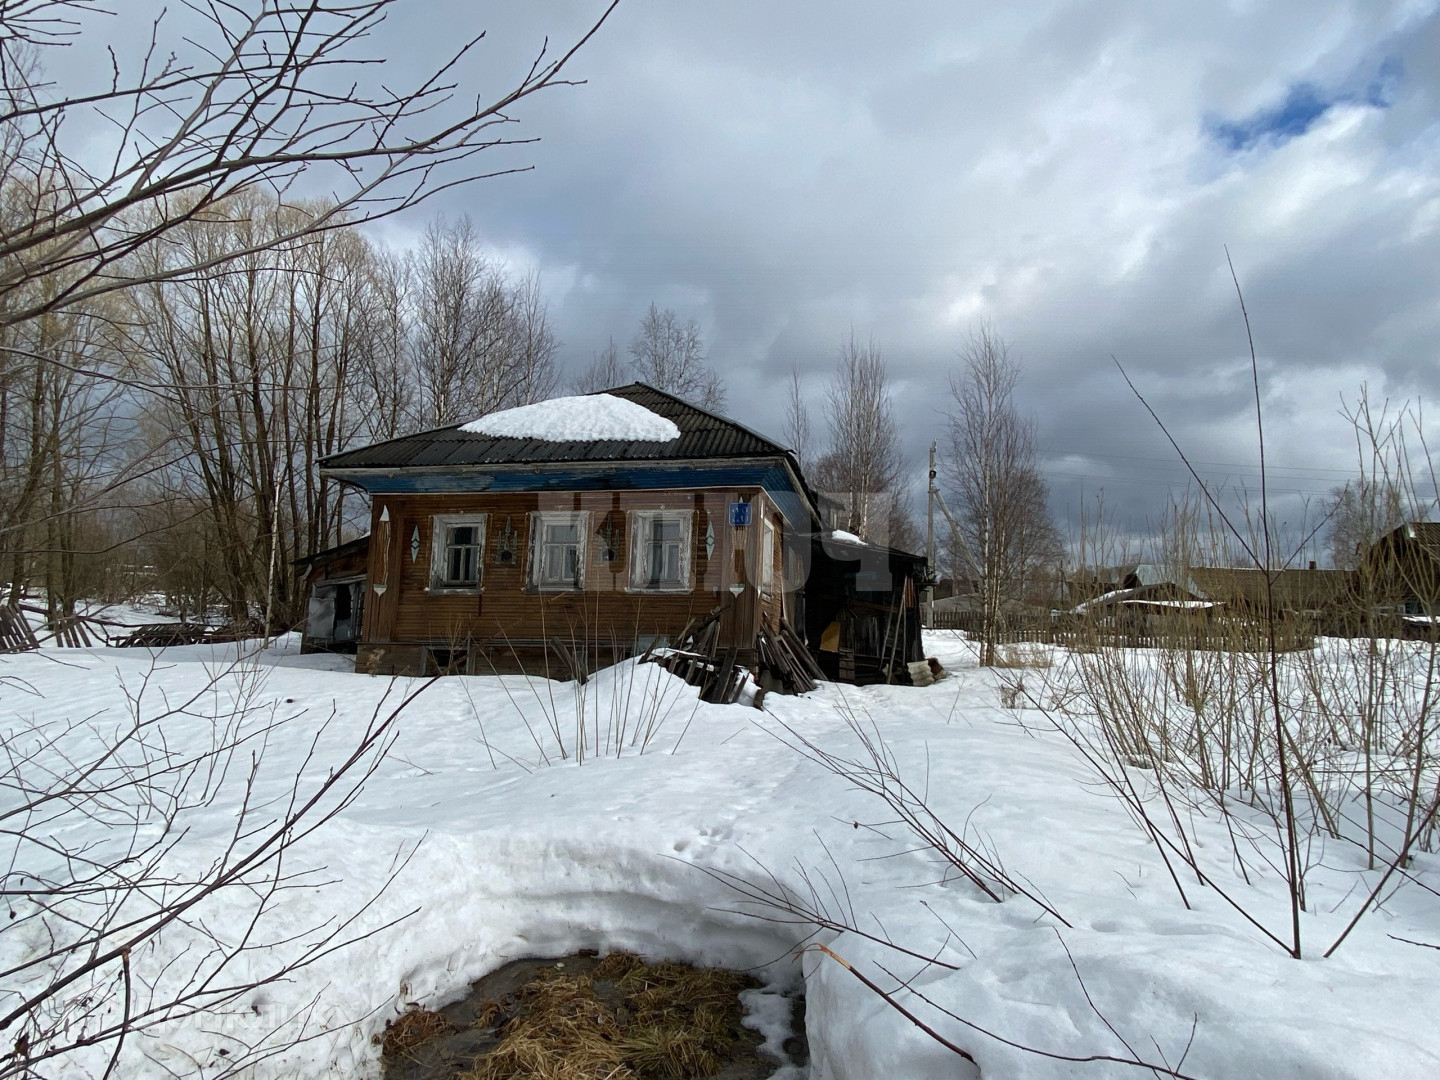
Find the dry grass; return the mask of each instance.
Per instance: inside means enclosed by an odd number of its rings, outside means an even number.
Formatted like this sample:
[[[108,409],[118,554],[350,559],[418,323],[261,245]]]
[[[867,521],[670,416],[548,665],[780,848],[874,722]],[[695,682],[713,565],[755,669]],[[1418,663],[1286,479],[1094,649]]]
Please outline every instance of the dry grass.
[[[472,1025],[477,1028],[488,1028],[496,1026],[502,1019],[504,1015],[503,1010],[499,1002],[492,1000],[483,1002]]]
[[[697,969],[674,963],[647,964],[632,954],[618,953],[606,957],[587,975],[572,976],[546,969],[514,995],[516,1015],[503,1026],[501,1044],[460,1077],[466,1080],[672,1080],[711,1075],[723,1069],[740,1014],[738,993],[750,983],[735,972]]]
[[[450,1021],[440,1013],[422,1008],[414,1008],[387,1022],[381,1045],[383,1055],[389,1057],[404,1054],[425,1042],[451,1033],[454,1029]]]
[[[626,952],[614,952],[601,959],[594,968],[591,974],[593,979],[603,981],[614,981],[622,978],[636,968],[644,965],[643,960],[635,954]]]
[[[698,969],[668,962],[652,965],[642,965],[633,969],[620,981],[620,985],[627,993],[626,1005],[635,1012],[637,1019],[664,1019],[677,1012],[694,1012],[705,1007],[724,1009],[735,1005],[740,991],[746,986],[745,978],[733,972],[714,969]]]
[[[624,1065],[620,1043],[620,1029],[614,1013],[595,996],[593,982],[588,978],[541,973],[541,977],[521,988],[515,995],[523,1010],[504,1026],[501,1045],[477,1062],[473,1071],[462,1075],[468,1080],[505,1080],[531,1076],[540,1080],[625,1080],[635,1074]]]
[[[638,1076],[660,1080],[683,1080],[687,1078],[711,1076],[723,1068],[724,1060],[708,1033],[673,1024],[646,1026],[627,1036],[624,1045],[626,1059]]]

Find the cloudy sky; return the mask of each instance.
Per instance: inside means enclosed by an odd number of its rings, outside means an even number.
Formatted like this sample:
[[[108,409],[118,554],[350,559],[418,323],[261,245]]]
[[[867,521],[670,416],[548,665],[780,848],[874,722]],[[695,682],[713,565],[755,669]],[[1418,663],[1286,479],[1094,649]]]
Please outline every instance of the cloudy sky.
[[[790,366],[798,363],[817,414],[843,337],[873,338],[889,360],[897,416],[918,480],[929,440],[943,436],[948,374],[970,331],[988,322],[1023,364],[1022,406],[1036,418],[1056,515],[1070,522],[1098,496],[1130,528],[1158,516],[1183,470],[1115,368],[1121,362],[1208,478],[1255,486],[1254,420],[1245,330],[1226,260],[1227,247],[1244,290],[1258,351],[1275,485],[1291,518],[1353,471],[1354,441],[1338,411],[1362,389],[1391,402],[1440,398],[1440,17],[1432,0],[1157,3],[1152,0],[807,4],[625,0],[573,67],[587,85],[557,90],[516,110],[524,131],[543,140],[519,153],[535,169],[447,194],[434,208],[469,214],[498,252],[541,273],[566,366],[579,371],[611,337],[624,346],[651,301],[700,322],[711,361],[725,376],[732,415],[764,431],[779,432]],[[375,42],[401,72],[432,60],[473,27],[491,31],[464,78],[493,89],[521,70],[544,35],[569,42],[604,8],[600,0],[502,4],[430,0],[404,4]],[[403,244],[423,223],[423,215],[383,227],[387,240]]]

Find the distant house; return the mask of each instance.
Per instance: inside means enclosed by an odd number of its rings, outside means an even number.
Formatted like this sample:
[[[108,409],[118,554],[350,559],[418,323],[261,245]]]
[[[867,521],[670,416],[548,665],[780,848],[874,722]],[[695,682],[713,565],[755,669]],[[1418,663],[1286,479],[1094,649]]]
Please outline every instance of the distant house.
[[[1121,585],[1076,606],[1071,613],[1091,624],[1129,634],[1180,633],[1184,635],[1211,635],[1227,625],[1233,630],[1271,614],[1286,622],[1285,648],[1309,641],[1314,631],[1335,632],[1343,629],[1342,613],[1349,599],[1350,577],[1344,570],[1291,569],[1266,572],[1257,568],[1199,567],[1167,569],[1155,564],[1138,564],[1128,568],[1117,568],[1107,576]]]
[[[333,455],[321,462],[321,475],[366,491],[372,504],[356,670],[378,673],[523,672],[577,675],[659,644],[674,644],[699,621],[718,619],[718,646],[753,664],[760,631],[777,632],[783,619],[817,656],[834,647],[837,673],[885,664],[890,673],[919,658],[918,583],[924,579],[924,559],[865,545],[829,531],[822,505],[788,449],[735,422],[639,382],[599,394],[558,399]],[[316,625],[323,632],[327,576],[314,576]]]
[[[1077,605],[1070,613],[1072,620],[1077,618],[1088,624],[1125,634],[1149,634],[1193,628],[1198,624],[1208,622],[1221,605],[1202,595],[1168,581],[1116,589]]]
[[[1345,570],[1317,569],[1312,565],[1308,568],[1283,569],[1268,572],[1255,568],[1195,567],[1189,571],[1191,586],[1210,599],[1222,603],[1233,613],[1264,617],[1269,611],[1283,618],[1302,618],[1327,621],[1349,600],[1350,574]]]
[[[1095,598],[1108,593],[1171,582],[1174,573],[1157,563],[1131,563],[1086,569],[1072,575],[1067,583],[1067,597],[1072,603]]]
[[[1355,597],[1366,607],[1414,617],[1440,617],[1440,522],[1407,522],[1383,536],[1362,552],[1361,563],[1354,576]]]
[[[1072,610],[1071,615],[1094,617],[1128,610],[1155,613],[1184,610],[1207,610],[1219,606],[1214,600],[1169,582],[1157,582],[1152,584],[1116,589],[1081,603]]]

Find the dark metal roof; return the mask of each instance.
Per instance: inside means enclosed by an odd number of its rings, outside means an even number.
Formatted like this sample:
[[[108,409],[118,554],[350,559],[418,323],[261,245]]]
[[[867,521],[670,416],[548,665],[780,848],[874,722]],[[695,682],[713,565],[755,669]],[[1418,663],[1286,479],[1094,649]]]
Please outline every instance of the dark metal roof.
[[[291,564],[299,567],[316,566],[324,564],[346,556],[368,550],[370,537],[368,533],[352,540],[293,560]]]
[[[602,391],[634,402],[671,421],[680,429],[680,437],[669,442],[605,441],[556,442],[492,436],[462,431],[459,424],[435,429],[333,455],[320,461],[321,469],[373,469],[551,463],[647,461],[789,455],[784,448],[732,420],[689,403],[646,384],[638,383]]]
[[[913,562],[925,561],[926,557],[899,549],[858,539],[841,538],[834,530],[826,530],[813,534],[812,539],[819,542],[819,546],[825,555],[833,561],[853,561],[857,559],[873,558],[878,555],[882,555],[891,560],[897,559]]]

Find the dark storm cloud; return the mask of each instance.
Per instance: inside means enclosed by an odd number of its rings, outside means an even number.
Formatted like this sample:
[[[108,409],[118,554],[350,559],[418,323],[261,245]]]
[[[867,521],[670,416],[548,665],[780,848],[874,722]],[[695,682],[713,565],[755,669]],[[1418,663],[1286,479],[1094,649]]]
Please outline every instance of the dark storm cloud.
[[[624,346],[651,300],[701,322],[710,355],[730,385],[730,411],[761,430],[779,431],[790,364],[799,364],[817,416],[837,346],[850,332],[877,341],[890,361],[907,449],[919,470],[928,441],[942,435],[947,374],[969,330],[989,321],[1026,366],[1022,397],[1040,424],[1058,512],[1074,517],[1083,487],[1138,524],[1157,517],[1183,472],[1114,367],[1118,358],[1209,477],[1253,487],[1254,427],[1246,336],[1225,256],[1228,245],[1252,316],[1273,451],[1290,513],[1345,478],[1354,450],[1336,410],[1366,382],[1381,397],[1436,397],[1440,309],[1440,23],[1434,3],[1327,0],[1167,6],[1132,0],[1002,5],[973,3],[708,4],[626,0],[572,70],[587,82],[517,108],[517,133],[544,137],[507,158],[536,168],[449,194],[436,207],[470,214],[499,252],[540,269],[569,367],[578,370],[612,337]],[[603,8],[600,2],[505,5],[439,0],[405,5],[412,21],[387,26],[384,46],[398,72],[417,71],[476,26],[492,33],[465,77],[495,88],[520,71],[544,36],[567,43]],[[380,231],[400,243],[423,224],[423,215]]]

